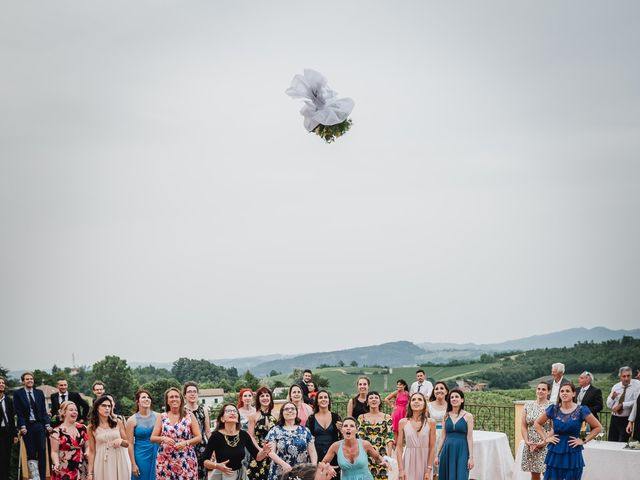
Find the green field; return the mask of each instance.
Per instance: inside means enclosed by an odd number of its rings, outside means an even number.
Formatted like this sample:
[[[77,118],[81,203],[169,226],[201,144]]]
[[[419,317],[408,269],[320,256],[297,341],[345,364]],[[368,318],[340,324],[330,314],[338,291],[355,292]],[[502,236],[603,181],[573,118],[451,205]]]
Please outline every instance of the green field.
[[[382,392],[395,390],[395,382],[402,377],[410,386],[415,380],[415,372],[418,367],[411,367],[395,367],[391,369],[391,373],[387,374],[386,369],[361,367],[333,367],[321,369],[314,369],[314,373],[319,375],[329,380],[329,389],[333,394],[342,393],[350,395],[355,394],[357,378],[362,375],[366,375],[371,381],[371,390],[376,390]],[[465,365],[434,367],[424,368],[429,378],[437,380],[454,380],[460,377],[467,377],[499,364],[493,363],[485,364],[475,363]],[[270,383],[279,380],[288,385],[292,382],[289,376],[284,374],[264,379]]]
[[[418,367],[411,367],[396,367],[391,369],[391,373],[386,373],[386,369],[362,367],[333,367],[321,369],[314,369],[314,374],[318,374],[329,380],[329,391],[335,395],[344,394],[349,397],[355,394],[357,377],[365,374],[371,381],[371,389],[383,393],[395,390],[395,382],[402,377],[410,385],[415,379],[415,372]],[[530,380],[530,389],[515,389],[505,390],[491,389],[481,392],[467,392],[466,397],[470,403],[488,405],[508,405],[517,400],[530,400],[535,398],[535,388],[539,380],[547,380],[550,376]],[[498,366],[499,363],[474,363],[465,365],[430,367],[424,368],[430,380],[454,381],[458,378],[467,378],[484,370]],[[605,398],[616,380],[607,373],[594,373],[596,381],[594,385],[601,389]],[[264,379],[268,384],[278,380],[289,386],[292,382],[288,375],[284,374]],[[569,374],[566,376],[578,387],[578,374]]]

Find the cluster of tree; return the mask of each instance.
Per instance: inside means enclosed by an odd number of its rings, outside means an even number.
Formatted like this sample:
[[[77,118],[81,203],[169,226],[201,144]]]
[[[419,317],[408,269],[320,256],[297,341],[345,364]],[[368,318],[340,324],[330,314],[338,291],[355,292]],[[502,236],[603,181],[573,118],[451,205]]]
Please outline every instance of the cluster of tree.
[[[312,380],[317,390],[324,389],[329,389],[329,380],[316,373],[312,373]],[[292,371],[292,372],[289,376],[290,381],[291,379],[291,384],[297,382],[302,379],[303,373],[303,369],[297,368]]]
[[[483,371],[478,375],[480,379],[488,381],[492,388],[508,389],[525,387],[530,380],[550,374],[550,364],[557,362],[565,363],[566,374],[578,374],[586,370],[594,372],[610,372],[613,376],[617,375],[618,369],[622,366],[638,367],[637,361],[640,356],[640,339],[626,336],[619,340],[611,340],[599,343],[589,342],[578,342],[572,347],[536,349],[503,358],[500,366]]]
[[[245,387],[256,389],[260,386],[260,379],[248,371],[239,377],[236,367],[226,368],[204,360],[181,358],[175,361],[170,371],[164,368],[158,368],[151,365],[135,368],[131,368],[125,359],[115,356],[108,356],[97,362],[90,368],[85,367],[60,369],[55,364],[50,372],[37,369],[33,372],[36,386],[44,384],[55,386],[58,380],[63,378],[67,380],[71,391],[78,391],[91,396],[91,387],[94,381],[101,380],[107,387],[107,392],[113,395],[116,400],[118,413],[127,414],[133,412],[135,391],[139,388],[149,389],[157,409],[162,406],[164,392],[170,387],[180,387],[185,381],[190,380],[198,382],[201,388],[221,388],[228,392],[236,392]],[[19,382],[10,379],[9,385],[14,388]],[[8,371],[0,366],[0,374],[6,376]]]
[[[448,367],[475,364],[487,364],[496,362],[508,357],[521,354],[521,351],[509,351],[505,352],[482,353],[479,359],[452,359],[445,362],[433,362],[431,361],[419,363],[419,366],[424,368],[431,367]]]
[[[345,362],[341,360],[339,360],[335,365],[331,365],[326,363],[323,363],[319,364],[317,368],[332,368],[339,367],[341,368],[347,366]],[[353,360],[347,365],[353,367],[357,367],[358,366],[358,362],[354,360]]]

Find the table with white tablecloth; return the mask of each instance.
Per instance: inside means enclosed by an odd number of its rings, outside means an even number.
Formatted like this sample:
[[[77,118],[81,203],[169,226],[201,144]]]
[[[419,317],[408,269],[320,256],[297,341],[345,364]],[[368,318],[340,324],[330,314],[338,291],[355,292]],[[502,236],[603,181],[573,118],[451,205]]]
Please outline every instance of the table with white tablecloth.
[[[513,470],[513,457],[507,436],[504,433],[496,432],[473,430],[473,447],[474,467],[470,472],[469,478],[475,480],[486,480],[511,479]]]
[[[619,442],[597,441],[590,441],[584,446],[583,455],[585,466],[583,471],[582,480],[601,480],[609,478],[614,478],[617,480],[628,480],[640,478],[640,450],[632,450],[624,448],[626,444]],[[521,459],[524,446],[524,442],[521,442],[516,457],[514,480],[526,480],[530,479],[530,473],[521,471]]]

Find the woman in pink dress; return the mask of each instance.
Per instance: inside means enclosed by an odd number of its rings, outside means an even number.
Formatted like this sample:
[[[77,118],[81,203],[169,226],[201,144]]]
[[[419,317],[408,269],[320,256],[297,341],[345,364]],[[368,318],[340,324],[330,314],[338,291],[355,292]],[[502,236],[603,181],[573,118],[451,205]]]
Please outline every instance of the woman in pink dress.
[[[394,409],[392,413],[394,443],[397,442],[398,432],[398,426],[401,419],[406,417],[407,407],[409,400],[408,385],[406,381],[400,378],[397,382],[397,390],[387,396],[384,400],[388,406],[392,406],[391,400],[395,398],[395,402]]]
[[[398,444],[396,450],[400,480],[420,480],[432,478],[434,460],[436,424],[434,420],[429,418],[426,399],[421,393],[417,392],[411,396],[407,416],[400,421],[399,428]]]
[[[156,479],[161,480],[198,480],[198,465],[194,446],[200,444],[202,436],[197,420],[191,412],[186,410],[184,397],[179,389],[172,387],[165,392],[165,412],[158,416],[151,437],[151,442],[160,444],[157,455],[156,468]]]

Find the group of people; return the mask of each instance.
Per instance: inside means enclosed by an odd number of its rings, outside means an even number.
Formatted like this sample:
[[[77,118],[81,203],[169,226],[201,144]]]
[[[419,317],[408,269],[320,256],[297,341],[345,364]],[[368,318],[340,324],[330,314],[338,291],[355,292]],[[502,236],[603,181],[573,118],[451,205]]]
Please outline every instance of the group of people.
[[[600,435],[603,429],[598,417],[603,408],[603,396],[601,390],[593,385],[593,375],[587,371],[582,372],[578,377],[579,389],[568,379],[564,377],[565,366],[561,363],[554,363],[551,370],[552,378],[548,381],[541,381],[536,387],[536,399],[525,404],[521,430],[525,445],[521,466],[522,470],[531,473],[532,480],[539,480],[543,474],[545,480],[580,480],[585,464],[582,453],[584,445]],[[611,417],[608,440],[612,441],[627,442],[634,429],[635,416],[640,400],[640,379],[631,379],[632,371],[630,367],[621,367],[619,371],[620,382],[613,386],[607,400],[607,405],[611,411]],[[640,432],[635,431],[636,438]]]
[[[318,449],[319,459],[336,467],[336,474],[344,479],[373,480],[388,480],[390,461],[395,457],[400,479],[404,480],[440,478],[446,480],[467,479],[473,464],[473,416],[464,409],[464,392],[458,389],[450,390],[445,382],[430,383],[423,368],[416,371],[416,381],[409,387],[405,380],[398,379],[395,391],[383,398],[378,392],[370,389],[370,380],[365,376],[358,377],[356,385],[357,394],[347,402],[347,417],[341,420],[335,413],[325,413],[326,427],[330,421],[336,426],[332,429],[342,435],[336,438],[320,439],[323,447]],[[330,409],[329,393],[321,389],[317,395],[314,409]],[[318,425],[317,418],[308,417],[307,427],[313,431],[322,433],[323,425]],[[384,413],[381,409],[383,402],[394,408],[391,415]],[[315,433],[315,442],[320,441]]]
[[[99,380],[92,385],[95,398],[91,407],[76,392],[69,392],[66,380],[58,381],[58,393],[51,395],[51,412],[47,411],[43,392],[34,388],[34,375],[26,371],[21,378],[24,387],[15,391],[12,402],[6,394],[6,380],[0,377],[0,479],[8,478],[9,454],[19,432],[24,438],[31,478],[45,478],[49,468],[52,480],[193,480],[209,478],[216,480],[278,480],[282,478],[302,478],[307,464],[318,465],[313,478],[337,477],[346,480],[387,480],[394,457],[400,480],[428,479],[467,480],[473,466],[473,415],[464,409],[464,391],[451,389],[442,381],[431,383],[420,368],[411,387],[402,379],[397,381],[396,390],[384,398],[371,388],[367,376],[357,378],[357,393],[348,401],[345,419],[332,410],[330,393],[325,389],[315,390],[310,369],[304,371],[302,379],[289,387],[287,399],[276,414],[272,391],[267,387],[240,390],[237,404],[225,403],[220,409],[212,429],[209,412],[199,400],[198,384],[187,381],[182,388],[168,388],[161,413],[154,411],[150,392],[142,389],[135,393],[136,412],[127,419],[115,414],[115,401]],[[537,384],[536,399],[525,405],[521,431],[526,445],[521,466],[534,479],[579,479],[583,468],[582,447],[603,431],[597,416],[604,404],[601,391],[592,385],[593,376],[585,371],[579,377],[580,391],[564,375],[564,364],[553,364],[551,380]],[[640,394],[640,380],[631,378],[631,369],[623,366],[606,402],[612,413],[609,440],[626,441],[633,431]],[[391,416],[382,410],[383,402],[393,408]],[[50,464],[47,460],[47,435],[50,443]],[[587,433],[580,437],[582,425],[587,424]]]

